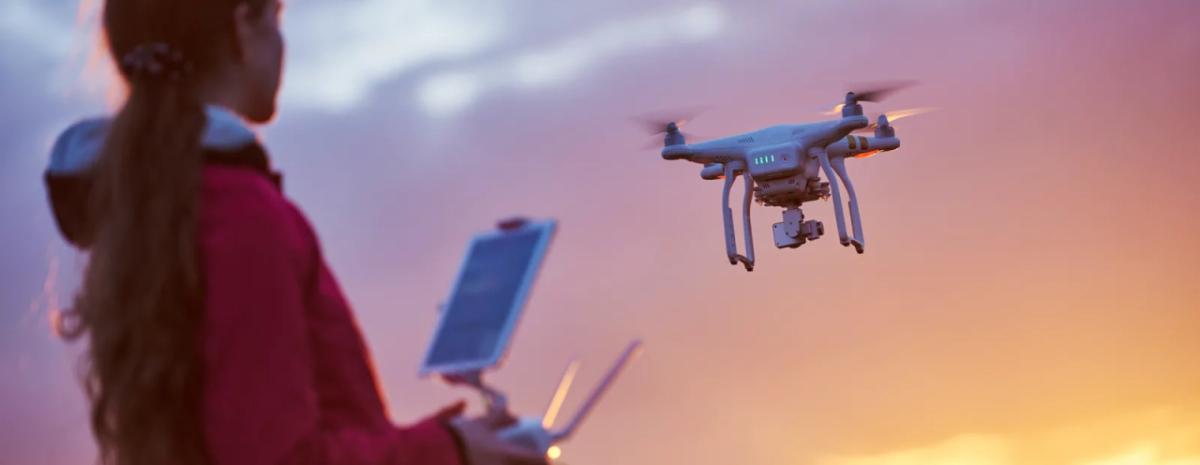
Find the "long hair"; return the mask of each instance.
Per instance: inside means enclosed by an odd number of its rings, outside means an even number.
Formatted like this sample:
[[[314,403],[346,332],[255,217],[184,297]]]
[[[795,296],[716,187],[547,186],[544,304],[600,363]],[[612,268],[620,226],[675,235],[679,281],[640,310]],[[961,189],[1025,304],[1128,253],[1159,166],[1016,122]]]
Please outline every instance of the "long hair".
[[[202,161],[200,142],[206,119],[198,91],[205,78],[234,55],[234,10],[239,4],[249,3],[252,11],[262,11],[265,0],[107,0],[102,18],[108,47],[128,88],[128,98],[110,126],[104,148],[92,172],[90,256],[81,287],[64,327],[67,339],[89,339],[84,361],[83,386],[91,404],[91,424],[99,449],[99,463],[106,465],[202,465],[207,462],[201,409],[203,381],[200,339],[203,316],[203,285],[198,262],[197,229]],[[122,60],[151,44],[164,44],[187,64],[171,76],[144,76],[122,65]]]

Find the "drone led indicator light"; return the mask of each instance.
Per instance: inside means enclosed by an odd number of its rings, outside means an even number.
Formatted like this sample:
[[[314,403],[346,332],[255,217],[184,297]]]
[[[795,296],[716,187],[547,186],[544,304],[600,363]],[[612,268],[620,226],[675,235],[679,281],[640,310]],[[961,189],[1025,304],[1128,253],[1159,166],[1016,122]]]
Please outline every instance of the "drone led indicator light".
[[[552,446],[547,449],[546,457],[551,460],[556,460],[561,457],[562,452],[560,447],[556,446]]]

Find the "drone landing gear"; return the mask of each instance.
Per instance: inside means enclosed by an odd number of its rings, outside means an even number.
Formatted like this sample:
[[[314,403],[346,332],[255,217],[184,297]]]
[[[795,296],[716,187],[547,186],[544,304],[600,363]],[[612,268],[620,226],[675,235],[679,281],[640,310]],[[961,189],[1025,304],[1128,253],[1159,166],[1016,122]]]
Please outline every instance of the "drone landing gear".
[[[823,148],[816,147],[811,149],[810,154],[818,158],[830,185],[840,243],[844,246],[853,246],[858,254],[864,253],[865,244],[856,194],[845,167],[844,157],[835,157],[831,159]],[[849,197],[849,207],[853,231],[853,237],[849,236],[846,231],[843,206],[841,195],[835,173],[845,186]]]
[[[832,167],[845,186],[849,197],[849,207],[852,225],[853,237],[850,241],[858,254],[864,253],[865,241],[863,237],[863,232],[856,194],[852,183],[846,170],[844,157],[836,157],[830,160]]]
[[[722,212],[724,221],[727,256],[731,265],[742,264],[748,272],[753,271],[754,263],[754,253],[750,214],[754,183],[749,172],[741,161],[733,161],[724,164],[724,181]],[[745,188],[743,207],[744,236],[746,255],[741,255],[737,251],[732,212],[730,205],[730,196],[733,184],[739,174],[743,175],[743,181]]]

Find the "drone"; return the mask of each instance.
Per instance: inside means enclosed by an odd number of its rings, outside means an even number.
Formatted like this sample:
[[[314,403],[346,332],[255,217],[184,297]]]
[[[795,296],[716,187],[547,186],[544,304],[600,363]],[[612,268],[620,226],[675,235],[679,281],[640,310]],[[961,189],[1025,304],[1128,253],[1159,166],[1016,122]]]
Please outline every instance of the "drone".
[[[783,221],[772,225],[776,248],[797,248],[824,235],[824,224],[816,220],[806,220],[801,207],[804,203],[832,197],[840,244],[853,247],[861,255],[866,245],[857,195],[845,166],[846,158],[865,158],[899,148],[900,142],[891,123],[894,119],[924,112],[928,109],[914,109],[880,115],[873,124],[864,116],[861,102],[877,102],[912,82],[894,82],[848,92],[843,102],[826,115],[840,115],[840,119],[804,124],[784,124],[729,137],[689,144],[680,129],[689,119],[649,122],[652,133],[664,135],[661,157],[667,160],[685,160],[703,165],[699,176],[706,180],[724,180],[722,206],[725,234],[726,253],[731,265],[742,264],[747,271],[753,271],[755,262],[750,215],[752,198],[762,205],[783,208]],[[737,250],[730,197],[734,181],[741,176],[745,189],[742,210],[745,247],[744,255]],[[848,193],[852,234],[847,232],[838,178]],[[852,134],[872,131],[873,138]],[[822,172],[828,181],[821,181]]]

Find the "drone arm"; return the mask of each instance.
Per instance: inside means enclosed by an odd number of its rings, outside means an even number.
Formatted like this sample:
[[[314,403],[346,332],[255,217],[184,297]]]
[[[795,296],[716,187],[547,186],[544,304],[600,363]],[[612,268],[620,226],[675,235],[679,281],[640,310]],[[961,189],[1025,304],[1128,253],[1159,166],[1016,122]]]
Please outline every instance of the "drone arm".
[[[839,239],[842,245],[850,245],[850,240],[846,232],[844,214],[839,187],[827,153],[825,149],[820,147],[815,147],[810,149],[810,153],[816,156],[819,160],[827,178],[829,181],[834,205],[835,219],[839,235]]]
[[[860,254],[864,252],[865,242],[863,235],[862,223],[855,191],[845,166],[845,157],[836,157],[829,161],[845,186],[849,197],[849,206],[853,232],[853,238],[851,242],[854,246],[856,251]]]
[[[733,184],[736,180],[737,170],[741,167],[741,163],[725,163],[724,170],[724,183],[722,203],[722,209],[725,233],[726,251],[731,264],[735,265],[740,262],[745,266],[748,271],[752,271],[753,265],[752,238],[747,234],[745,239],[750,257],[746,257],[737,253],[735,233],[732,211],[730,207],[730,197]],[[745,222],[745,230],[748,234],[750,230],[749,219],[749,200],[752,193],[752,186],[747,184],[747,195],[743,214]],[[746,174],[746,178],[748,181],[750,175]]]

